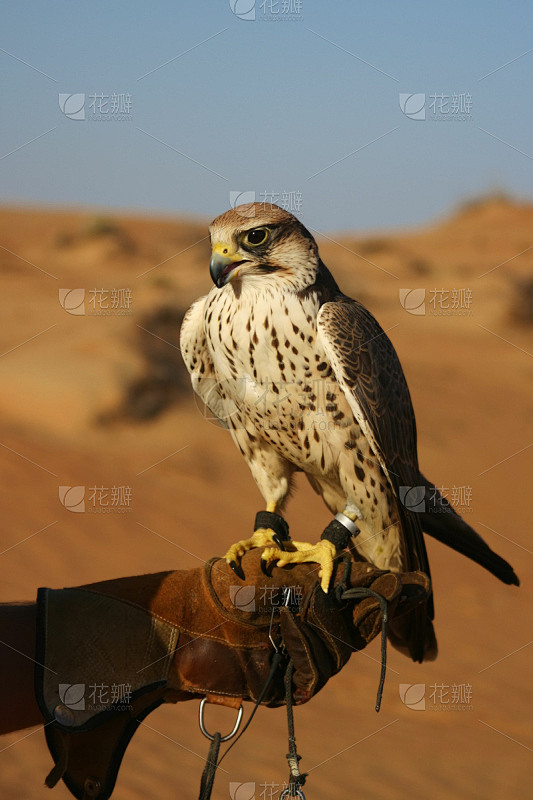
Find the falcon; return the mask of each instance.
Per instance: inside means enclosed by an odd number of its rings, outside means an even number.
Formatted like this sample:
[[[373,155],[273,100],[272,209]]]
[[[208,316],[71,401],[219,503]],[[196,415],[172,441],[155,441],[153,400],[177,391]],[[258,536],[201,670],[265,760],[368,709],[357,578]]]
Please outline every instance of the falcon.
[[[215,287],[191,306],[184,318],[180,339],[181,351],[195,392],[226,427],[247,463],[267,507],[257,515],[254,535],[231,546],[224,557],[241,578],[240,558],[250,548],[261,547],[264,568],[303,562],[317,562],[322,589],[327,593],[336,554],[349,546],[358,557],[382,569],[405,572],[420,570],[430,576],[423,534],[423,530],[481,564],[504,582],[519,584],[512,567],[490,549],[476,532],[467,525],[419,470],[415,419],[407,383],[393,345],[374,317],[361,303],[344,295],[320,257],[314,237],[294,215],[273,204],[253,203],[235,207],[215,219],[209,228],[212,250],[210,273]],[[291,540],[282,513],[297,471],[302,471],[334,516],[317,543]],[[433,626],[433,605],[431,596],[426,603],[391,623],[389,637],[393,645],[417,661],[434,658],[437,650]]]

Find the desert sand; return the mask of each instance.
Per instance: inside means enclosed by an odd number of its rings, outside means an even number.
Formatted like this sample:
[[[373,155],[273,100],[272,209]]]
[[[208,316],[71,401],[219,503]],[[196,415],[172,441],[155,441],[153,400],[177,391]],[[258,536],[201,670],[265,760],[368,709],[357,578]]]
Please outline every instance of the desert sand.
[[[434,586],[439,657],[434,663],[414,664],[389,647],[389,667],[381,713],[373,711],[379,672],[379,641],[358,655],[309,704],[296,710],[297,735],[308,799],[337,797],[488,800],[527,795],[532,773],[531,692],[531,580],[533,569],[527,501],[532,452],[533,325],[527,310],[525,281],[533,274],[533,207],[493,196],[419,229],[366,235],[341,233],[318,237],[321,255],[346,293],[363,300],[389,334],[404,366],[417,417],[421,470],[439,486],[468,488],[459,510],[495,550],[512,563],[522,582],[521,588],[505,586],[476,565],[431,539],[427,540]],[[209,290],[207,220],[166,219],[87,211],[0,208],[1,329],[0,462],[2,489],[1,601],[32,600],[38,586],[63,587],[132,574],[197,566],[249,532],[262,500],[243,461],[227,434],[195,404],[177,351],[179,318],[192,300]],[[197,702],[159,708],[142,725],[128,748],[114,794],[115,800],[196,798],[207,745],[197,727]],[[260,709],[248,732],[226,760],[216,780],[213,798],[277,798],[286,778],[286,726],[283,710]],[[52,763],[40,728],[5,735],[0,742],[0,796],[5,800],[71,797],[62,783],[51,792],[42,783]],[[286,512],[294,538],[317,539],[329,514],[302,478]],[[131,489],[121,508],[91,507],[90,487]],[[86,512],[76,514],[59,503],[58,486],[86,486]],[[400,699],[399,684],[426,684],[426,710],[410,710]],[[399,289],[426,289],[426,314],[409,314],[399,302]],[[85,289],[85,314],[71,314],[59,303],[59,289]],[[230,725],[230,712],[212,708],[211,727]],[[466,710],[454,701],[453,686],[470,688]]]

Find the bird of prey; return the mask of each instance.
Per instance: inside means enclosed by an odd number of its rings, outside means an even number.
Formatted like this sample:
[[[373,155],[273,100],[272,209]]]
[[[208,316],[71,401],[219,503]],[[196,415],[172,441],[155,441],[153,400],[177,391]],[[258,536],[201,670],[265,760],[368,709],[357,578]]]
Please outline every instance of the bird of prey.
[[[350,543],[360,557],[385,570],[429,572],[423,530],[475,560],[506,583],[519,583],[511,566],[491,550],[419,471],[415,419],[407,384],[393,344],[365,306],[343,294],[321,259],[313,236],[292,214],[273,204],[254,203],[238,206],[216,218],[210,226],[212,253],[210,271],[214,287],[188,309],[181,330],[181,350],[194,389],[215,416],[225,424],[248,465],[266,503],[267,523],[283,510],[295,471],[302,471],[335,517],[316,544],[292,541],[267,524],[259,526],[251,537],[231,546],[224,557],[240,575],[240,558],[250,547],[264,547],[262,557],[266,565],[317,562],[323,590],[328,591],[335,554]],[[432,598],[390,625],[389,638],[396,647],[418,661],[436,656],[436,643],[432,625],[433,605]],[[412,491],[422,492],[422,514],[410,508],[404,497]]]

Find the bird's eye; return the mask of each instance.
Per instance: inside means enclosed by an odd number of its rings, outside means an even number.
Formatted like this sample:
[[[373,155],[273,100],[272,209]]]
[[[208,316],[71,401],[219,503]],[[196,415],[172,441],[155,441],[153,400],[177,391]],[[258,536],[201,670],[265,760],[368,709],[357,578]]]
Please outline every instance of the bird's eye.
[[[250,245],[254,247],[265,243],[268,237],[269,232],[267,228],[258,228],[248,231],[245,235],[244,240],[244,244]]]

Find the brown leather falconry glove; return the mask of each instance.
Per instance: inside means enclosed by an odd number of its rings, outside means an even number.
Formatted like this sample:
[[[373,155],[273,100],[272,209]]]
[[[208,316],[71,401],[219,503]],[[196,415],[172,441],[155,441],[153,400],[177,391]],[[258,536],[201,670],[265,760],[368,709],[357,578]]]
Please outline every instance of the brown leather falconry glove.
[[[320,586],[315,565],[305,564],[274,570],[271,579],[260,570],[260,552],[252,549],[244,558],[246,581],[241,583],[222,559],[213,559],[202,568],[117,579],[64,590],[39,589],[38,602],[39,611],[36,680],[37,698],[46,723],[45,734],[55,765],[46,782],[52,787],[61,777],[78,800],[110,798],[122,757],[139,723],[159,704],[197,698],[237,706],[245,699],[273,707],[285,703],[284,678],[289,661],[293,664],[292,695],[295,705],[309,701],[346,663],[353,652],[364,648],[382,629],[382,609],[388,608],[389,618],[404,613],[429,596],[429,581],[423,573],[393,574],[345,556],[337,560],[330,591],[325,595]],[[276,650],[278,667],[272,672],[271,667]]]

